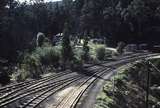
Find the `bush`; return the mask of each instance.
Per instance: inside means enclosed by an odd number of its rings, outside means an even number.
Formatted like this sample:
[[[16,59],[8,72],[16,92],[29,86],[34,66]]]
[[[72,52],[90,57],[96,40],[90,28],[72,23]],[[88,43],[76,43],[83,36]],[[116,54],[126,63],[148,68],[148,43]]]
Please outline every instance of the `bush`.
[[[45,36],[42,47],[52,47],[52,45],[51,41],[47,38]]]
[[[96,49],[96,57],[100,60],[104,60],[105,58],[106,52],[105,47],[102,46]]]
[[[42,48],[37,48],[34,53],[35,54],[39,56],[40,62],[44,65],[52,65],[57,66],[58,62],[59,64],[60,57],[60,53],[58,49],[53,47],[44,47]]]
[[[76,57],[78,59],[82,59],[83,49],[84,48],[78,47],[74,48],[73,47],[74,57]]]
[[[96,56],[92,55],[90,57],[90,63],[96,64],[100,63],[100,61],[99,58],[98,60]]]
[[[12,74],[12,78],[18,82],[25,81],[28,77],[32,76],[30,74],[32,73],[28,70],[31,70],[28,68],[30,68],[28,64],[21,64],[21,65],[18,69],[16,73]]]
[[[33,54],[28,57],[27,58],[26,65],[30,66],[28,67],[29,69],[29,76],[32,78],[39,78],[41,73],[42,73],[41,69],[41,65],[39,56],[35,54]]]
[[[26,54],[22,63],[22,65],[21,63],[18,69],[18,72],[16,76],[16,80],[19,81],[23,81],[29,77],[32,78],[37,78],[35,79],[40,78],[40,74],[42,73],[41,68],[41,64],[39,56],[37,54],[33,54],[29,55],[31,54]]]

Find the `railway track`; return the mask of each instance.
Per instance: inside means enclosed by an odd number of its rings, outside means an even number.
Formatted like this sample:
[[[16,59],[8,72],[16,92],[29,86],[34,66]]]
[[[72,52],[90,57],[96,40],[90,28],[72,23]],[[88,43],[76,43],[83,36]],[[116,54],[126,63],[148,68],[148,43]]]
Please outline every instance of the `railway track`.
[[[144,53],[136,53],[134,54],[133,52],[133,54],[120,57],[118,60],[128,59],[129,58],[141,56],[151,54],[153,53],[146,52]]]
[[[73,79],[79,77],[76,75],[71,75],[71,72],[70,75],[67,71],[67,74],[66,72],[62,74],[58,74],[58,76],[57,75],[56,78],[59,78],[58,80],[52,79],[56,76],[53,76],[53,78],[49,80],[47,80],[47,83],[46,80],[45,80],[46,83],[41,83],[44,82],[44,81],[38,83],[38,84],[31,86],[28,88],[24,90],[20,90],[20,93],[19,91],[18,93],[19,89],[14,91],[14,93],[12,92],[13,95],[2,96],[0,100],[0,108],[3,107],[4,107],[23,98],[34,94],[43,92],[43,90],[47,90],[51,88],[52,89],[57,87],[62,85],[62,84],[67,82],[68,80],[69,78],[69,80],[73,78]],[[65,76],[65,78],[63,79],[59,79],[62,77],[63,77]],[[94,67],[92,70],[95,69]],[[60,75],[62,75],[64,76],[60,76],[59,76]],[[68,74],[68,77],[66,77],[67,76]],[[35,97],[30,97],[33,98]],[[57,85],[58,82],[58,86]],[[82,79],[82,76],[81,77]],[[18,92],[15,92],[16,91]]]
[[[27,108],[28,106],[34,108],[36,107],[42,102],[46,99],[48,98],[55,93],[60,90],[66,87],[70,84],[80,79],[82,77],[75,77],[73,78],[72,78],[67,81],[64,82],[66,83],[62,82],[64,83],[59,83],[59,84],[44,91],[40,93],[33,98],[29,99],[28,102],[24,103],[24,104],[19,106],[19,108]]]
[[[33,99],[29,99],[31,100],[29,101],[24,105],[20,107],[22,108],[28,108],[28,106],[31,108],[35,108],[40,104],[46,99],[50,97],[52,95],[58,91],[63,89],[69,85],[70,84],[74,83],[79,80],[82,79],[82,76],[74,78],[71,80],[72,81],[66,83],[65,81],[65,84],[61,86],[56,86],[59,88],[53,89],[55,88],[50,88],[50,89],[41,93],[34,98]],[[85,79],[85,77],[88,78],[85,76],[83,76],[83,79]]]
[[[65,96],[65,98],[64,98],[55,106],[52,108],[72,108],[74,105],[75,107],[75,105],[77,101],[81,96],[81,93],[82,95],[84,91],[92,84],[100,77],[105,73],[111,69],[108,68],[102,68],[101,70],[97,71],[97,72],[86,79],[77,87],[74,88],[76,89],[73,89],[70,93]]]
[[[44,77],[44,78],[39,80],[35,80],[27,81],[16,84],[12,84],[8,86],[0,88],[0,93],[1,95],[0,96],[5,93],[8,92],[12,91],[13,90],[18,88],[22,89],[24,89],[20,87],[27,87],[40,82],[44,82],[54,78],[57,78],[61,76],[65,75],[69,73],[71,73],[71,71],[64,71],[62,72],[61,72],[55,75],[47,76],[49,77]]]
[[[16,93],[14,90],[14,93],[12,92],[14,94],[10,95],[9,95],[1,97],[0,102],[0,107],[2,107],[6,105],[16,101],[27,96],[34,94],[38,92],[42,92],[42,91],[47,89],[51,87],[56,85],[58,82],[58,84],[62,82],[63,82],[63,83],[69,79],[77,77],[76,75],[71,75],[68,77],[60,79],[62,78],[60,78],[56,80],[55,79],[51,80],[48,82],[43,83],[41,82],[42,83],[38,85],[38,84],[35,85],[25,89],[26,90],[18,90]]]
[[[139,57],[146,56],[147,55],[151,56],[155,56],[159,54],[145,53],[134,53],[136,54],[131,54],[114,59],[117,60],[115,61],[106,61],[96,64],[86,64],[88,65],[84,67],[87,68],[97,65],[106,64],[113,64],[114,63],[115,64],[116,61],[119,61],[119,62],[124,61],[127,59],[135,58],[136,56],[136,58]]]
[[[8,92],[5,94],[1,96],[0,95],[0,100],[3,98],[11,95],[22,90],[35,87],[48,82],[54,80],[56,80],[58,78],[66,75],[70,73],[67,72],[66,72],[59,74],[54,76],[54,75],[50,77],[45,78],[40,80],[34,81],[34,84],[33,82],[25,85],[21,87],[22,86],[17,86],[17,87],[13,89],[13,88]],[[7,90],[9,89],[7,88],[6,88]]]
[[[98,78],[104,76],[102,75],[106,74],[106,71],[112,71],[115,69],[111,68],[104,68],[107,69],[98,73],[97,77],[93,77],[94,75],[90,77],[86,80],[78,87],[77,87],[71,91],[71,92],[66,95],[65,98],[64,98],[60,101],[59,102],[57,105],[52,107],[53,108],[75,108],[78,103],[80,99],[86,91]],[[147,57],[149,56],[142,56],[141,58],[141,56],[136,59],[138,59]],[[116,66],[120,65],[119,66],[125,63],[126,65],[126,62],[123,62],[119,64]],[[128,61],[128,62],[132,61],[132,59]],[[126,66],[128,66],[127,64]]]
[[[109,66],[117,66],[117,64],[126,64],[128,60],[128,62],[134,61],[138,59],[147,58],[145,57],[155,56],[155,54],[149,54],[151,55],[145,54],[137,54],[133,55],[132,55],[129,57],[124,58],[116,62],[108,63],[104,63],[97,67],[98,66],[93,65],[89,67],[86,67],[93,73],[89,76],[79,75],[71,75],[69,71],[62,72],[56,75],[46,77],[40,80],[35,80],[30,82],[26,82],[18,84],[14,84],[0,89],[0,93],[6,92],[2,95],[0,97],[0,108],[6,107],[10,108],[12,105],[12,108],[18,107],[21,108],[35,108],[41,104],[41,103],[52,95],[63,89],[71,84],[75,83],[78,81],[83,79],[84,80],[77,89],[73,90],[72,94],[73,94],[70,98],[72,97],[72,102],[66,101],[68,104],[63,101],[64,102],[59,102],[58,106],[55,108],[69,108],[75,106],[80,98],[89,86],[93,84],[99,77],[103,76],[106,72],[106,71],[113,70],[113,68]],[[19,104],[15,105],[13,104],[17,102],[18,100]],[[61,77],[69,75],[68,76],[68,77],[61,78]],[[69,100],[69,98],[67,95],[68,99],[62,99],[65,100]],[[73,100],[73,95],[76,98],[74,99]],[[66,103],[62,105],[61,103]],[[71,107],[66,107],[67,105]]]
[[[55,79],[56,81],[58,77],[59,78],[63,77],[68,74],[70,74],[68,72],[64,72],[64,73],[59,74],[55,76],[49,77],[47,80],[46,78],[41,80],[38,80],[38,82],[36,81],[38,83],[33,84],[33,82],[31,86],[31,84],[23,86],[24,87],[20,87],[16,88],[9,92],[1,96],[0,97],[0,106],[1,104],[1,103],[6,101],[8,98],[12,98],[17,97],[17,96],[30,91],[35,90],[39,88],[43,88],[48,86],[46,85],[52,84],[56,82]]]
[[[31,85],[35,85],[35,84],[39,85],[40,84],[48,81],[51,80],[58,78],[67,74],[69,74],[73,72],[68,70],[66,71],[65,71],[58,73],[55,75],[56,74],[49,76],[45,77],[39,80],[34,80],[22,82],[15,84],[13,84],[3,87],[0,88],[0,101],[2,96],[3,97],[2,95],[10,95],[10,93],[16,92],[20,90],[24,89],[31,86]],[[6,93],[8,94],[5,94]]]

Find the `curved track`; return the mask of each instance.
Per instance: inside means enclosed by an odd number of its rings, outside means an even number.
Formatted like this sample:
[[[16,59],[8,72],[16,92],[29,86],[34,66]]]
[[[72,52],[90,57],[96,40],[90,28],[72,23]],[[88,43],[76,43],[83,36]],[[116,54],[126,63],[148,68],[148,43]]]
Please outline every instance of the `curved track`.
[[[94,77],[92,76],[90,77],[85,81],[77,88],[77,87],[70,92],[72,93],[68,93],[63,99],[59,101],[57,105],[52,107],[53,108],[75,108],[78,103],[80,99],[86,91],[95,81],[99,79],[99,77],[103,76],[105,74],[109,71],[113,71],[115,69],[114,66],[120,66],[134,61],[148,57],[153,56],[154,56],[154,54],[152,55],[153,54],[150,55],[146,54],[148,55],[143,56],[145,55],[135,55],[131,57],[130,56],[128,60],[127,60],[123,58],[124,59],[122,59],[118,62],[117,62],[110,64],[99,64],[106,70],[98,72],[97,77],[92,78]],[[128,58],[127,56],[126,58]],[[111,66],[113,67],[110,67]]]
[[[75,107],[81,97],[88,88],[97,80],[105,74],[113,70],[118,66],[123,65],[127,63],[136,61],[137,60],[152,56],[154,56],[157,54],[140,53],[136,53],[138,54],[135,54],[119,58],[118,61],[110,62],[111,63],[105,62],[100,64],[92,65],[85,68],[90,72],[84,72],[83,75],[68,71],[65,71],[52,76],[46,77],[40,80],[33,80],[29,82],[29,81],[17,84],[13,84],[2,88],[0,88],[0,94],[1,92],[0,99],[0,108],[6,107],[11,108],[9,107],[15,108],[19,107],[20,108],[35,108],[39,106],[39,105],[44,103],[42,102],[47,99],[51,96],[55,94],[59,91],[66,88],[72,84],[79,84],[77,87],[76,87],[68,94],[62,99],[60,99],[58,103],[52,108],[70,108]],[[78,83],[79,80],[83,80],[80,84]]]

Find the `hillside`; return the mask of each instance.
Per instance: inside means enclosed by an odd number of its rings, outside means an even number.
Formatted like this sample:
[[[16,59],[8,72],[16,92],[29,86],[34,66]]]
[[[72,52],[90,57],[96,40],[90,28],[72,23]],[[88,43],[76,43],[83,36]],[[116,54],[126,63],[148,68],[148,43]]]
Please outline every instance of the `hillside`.
[[[103,86],[102,91],[98,96],[97,98],[97,102],[95,106],[95,108],[146,108],[146,103],[148,106],[148,108],[159,108],[160,106],[160,102],[159,104],[160,98],[160,84],[159,77],[160,79],[160,73],[156,71],[153,67],[149,67],[144,61],[140,61],[140,62],[130,66],[130,68],[123,68],[117,75],[112,77],[111,80],[112,81],[107,81],[105,85]],[[150,73],[150,78],[148,102],[147,103],[146,97],[147,99],[147,90],[148,92],[147,85],[147,75],[148,70]],[[159,67],[160,65],[160,60],[158,59],[151,60],[155,65]],[[147,69],[151,68],[150,69],[150,70]],[[113,82],[114,80],[114,84]]]

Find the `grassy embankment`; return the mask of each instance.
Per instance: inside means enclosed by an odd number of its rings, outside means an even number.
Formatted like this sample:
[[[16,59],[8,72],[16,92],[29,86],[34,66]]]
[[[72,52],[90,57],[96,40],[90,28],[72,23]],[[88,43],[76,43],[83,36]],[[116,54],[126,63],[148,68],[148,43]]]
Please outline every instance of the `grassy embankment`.
[[[148,65],[142,61],[135,64],[128,68],[129,67],[125,67],[122,69],[118,70],[118,74],[112,77],[110,81],[107,81],[105,85],[103,86],[102,90],[98,96],[97,97],[97,101],[95,105],[95,108],[145,108],[146,106],[146,95],[147,81],[147,77]],[[160,108],[160,73],[155,70],[151,67],[150,68],[150,83],[149,102],[149,108]],[[160,68],[160,59],[153,59],[155,60],[151,60],[156,66]]]

